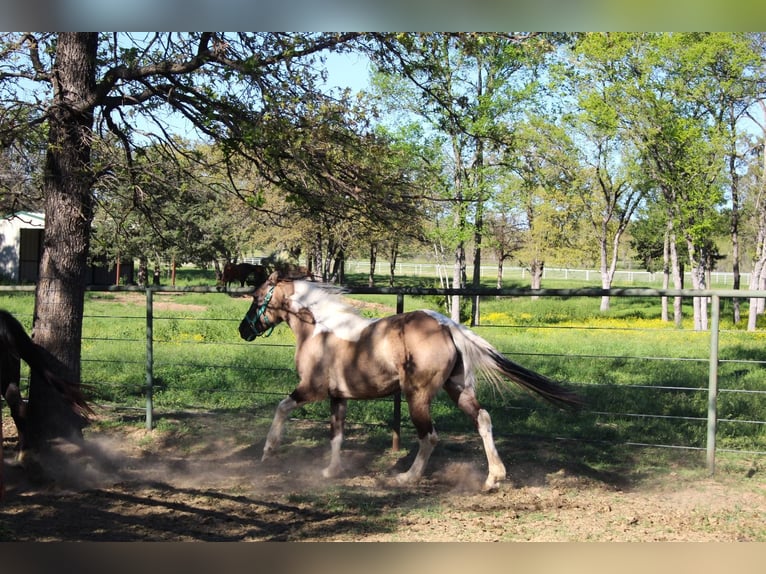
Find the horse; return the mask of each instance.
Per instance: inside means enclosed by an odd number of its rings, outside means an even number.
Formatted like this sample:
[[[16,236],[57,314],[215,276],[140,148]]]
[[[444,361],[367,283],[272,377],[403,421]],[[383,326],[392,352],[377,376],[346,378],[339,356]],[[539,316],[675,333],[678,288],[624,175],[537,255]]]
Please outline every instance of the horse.
[[[342,290],[303,280],[286,279],[275,273],[254,293],[252,303],[238,327],[240,336],[248,342],[262,335],[268,336],[276,325],[285,321],[296,336],[295,363],[300,380],[296,388],[279,403],[264,445],[262,460],[268,459],[279,446],[285,422],[294,408],[329,397],[331,408],[331,451],[329,464],[321,473],[328,479],[342,474],[341,455],[347,400],[379,399],[399,392],[406,398],[412,422],[417,432],[419,446],[415,459],[407,471],[396,475],[395,479],[400,485],[414,484],[420,479],[438,439],[430,413],[431,401],[442,387],[458,408],[471,418],[482,440],[488,464],[488,475],[483,485],[484,490],[494,489],[506,476],[506,470],[494,444],[491,417],[476,399],[477,372],[493,385],[500,385],[507,379],[559,406],[576,407],[582,404],[580,398],[561,384],[511,361],[473,331],[434,311],[418,310],[377,319],[364,318],[341,299]]]
[[[241,263],[237,264],[229,262],[225,264],[219,284],[223,285],[228,289],[229,285],[234,281],[239,281],[241,287],[244,287],[246,280],[251,276],[256,287],[265,282],[268,276],[268,272],[264,266],[246,263]]]
[[[22,400],[19,388],[20,370],[20,360],[23,359],[29,366],[31,371],[40,375],[39,380],[51,386],[58,392],[75,414],[86,420],[88,415],[93,413],[79,386],[59,375],[60,369],[55,363],[55,359],[43,348],[33,342],[17,319],[7,311],[0,309],[0,392],[7,403],[18,432],[18,444],[21,452],[26,446],[26,405]],[[2,425],[0,419],[0,500],[4,494],[3,469],[3,448]]]

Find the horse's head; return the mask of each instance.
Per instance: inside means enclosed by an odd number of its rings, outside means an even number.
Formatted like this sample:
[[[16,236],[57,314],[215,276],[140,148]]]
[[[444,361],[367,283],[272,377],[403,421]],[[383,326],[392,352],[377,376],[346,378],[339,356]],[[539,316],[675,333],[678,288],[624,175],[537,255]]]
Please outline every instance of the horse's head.
[[[236,271],[235,266],[232,262],[227,262],[224,266],[221,279],[223,283],[227,283],[233,281],[236,277],[235,278]]]
[[[269,336],[274,327],[285,319],[285,305],[286,301],[285,282],[279,278],[279,274],[275,272],[255,291],[252,304],[240,324],[239,329],[240,336],[247,341],[251,341],[262,335]]]

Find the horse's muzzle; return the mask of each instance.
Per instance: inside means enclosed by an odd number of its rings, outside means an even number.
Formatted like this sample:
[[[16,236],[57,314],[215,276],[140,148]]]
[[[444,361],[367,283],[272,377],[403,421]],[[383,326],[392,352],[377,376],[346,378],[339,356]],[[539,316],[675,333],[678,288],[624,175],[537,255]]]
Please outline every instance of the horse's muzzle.
[[[253,326],[246,319],[241,321],[239,328],[239,333],[242,339],[249,342],[254,340],[258,335]]]

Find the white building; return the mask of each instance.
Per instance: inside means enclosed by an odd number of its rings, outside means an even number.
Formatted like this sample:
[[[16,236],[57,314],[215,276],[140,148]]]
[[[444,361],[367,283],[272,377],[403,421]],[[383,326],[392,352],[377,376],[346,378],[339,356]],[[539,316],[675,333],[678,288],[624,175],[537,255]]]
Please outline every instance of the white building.
[[[13,283],[32,283],[37,281],[39,273],[39,262],[42,249],[45,220],[44,214],[32,212],[17,212],[0,219],[0,280],[9,281]]]

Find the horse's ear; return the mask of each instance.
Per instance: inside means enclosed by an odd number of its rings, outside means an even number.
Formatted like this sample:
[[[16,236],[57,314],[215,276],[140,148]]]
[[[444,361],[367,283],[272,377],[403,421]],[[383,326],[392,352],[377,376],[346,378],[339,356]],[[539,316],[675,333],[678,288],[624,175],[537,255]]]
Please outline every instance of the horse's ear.
[[[280,277],[280,275],[278,271],[274,271],[268,278],[268,282],[274,285],[279,281]]]

